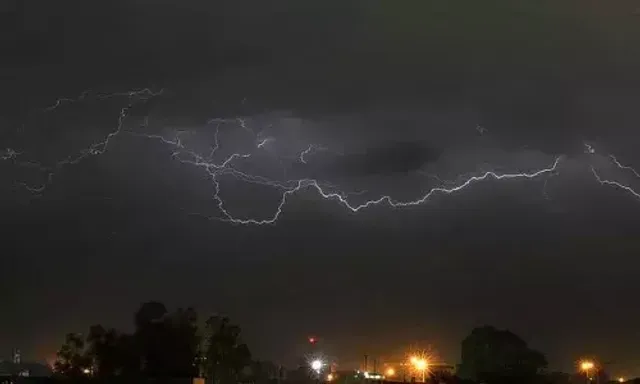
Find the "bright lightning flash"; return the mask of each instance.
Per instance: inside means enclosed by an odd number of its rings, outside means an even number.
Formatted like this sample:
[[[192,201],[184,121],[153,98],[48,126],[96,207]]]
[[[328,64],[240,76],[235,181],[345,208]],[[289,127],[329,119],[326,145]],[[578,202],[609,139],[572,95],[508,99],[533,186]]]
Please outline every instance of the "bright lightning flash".
[[[637,198],[640,199],[640,192],[635,189],[629,185],[616,180],[606,179],[600,175],[594,166],[591,166],[591,171],[596,180],[602,185],[617,188],[625,191]],[[636,178],[640,179],[640,173],[634,168],[630,166],[621,164],[614,155],[609,155],[609,159],[614,166],[623,171],[632,173]],[[586,144],[585,145],[589,154],[595,154],[595,150],[590,145]]]
[[[299,156],[299,161],[304,164],[308,163],[307,162],[306,157],[307,156],[315,152],[321,151],[325,151],[328,149],[327,148],[320,146],[312,144],[308,146],[308,148],[302,151]]]
[[[23,182],[18,183],[32,193],[40,193],[44,192],[48,185],[51,184],[56,173],[61,169],[68,165],[74,165],[91,156],[101,155],[106,152],[112,140],[117,136],[123,132],[124,122],[129,112],[135,104],[146,101],[152,98],[163,94],[165,89],[155,92],[147,88],[121,92],[97,94],[95,97],[100,100],[104,100],[116,97],[127,97],[128,101],[127,106],[121,108],[117,121],[116,129],[107,135],[101,140],[80,151],[77,155],[68,157],[55,163],[53,167],[49,167],[37,162],[23,162],[18,165],[36,167],[42,170],[47,170],[46,182],[39,186],[30,186]],[[82,101],[86,99],[90,96],[90,91],[84,91],[80,96],[74,99],[68,98],[60,98],[52,105],[43,109],[43,113],[52,112],[63,105]],[[11,149],[7,149],[7,156],[12,156],[9,158],[15,158],[19,153]]]
[[[640,200],[640,193],[629,186],[620,182],[603,178],[597,173],[596,169],[592,166],[591,169],[592,173],[596,179],[600,184],[609,186],[616,187],[623,190],[628,192]]]
[[[432,188],[413,200],[399,200],[389,195],[385,195],[356,204],[348,200],[351,194],[340,191],[334,186],[325,182],[309,178],[290,180],[277,180],[241,171],[236,164],[243,160],[251,159],[253,151],[241,153],[232,153],[223,159],[214,160],[220,147],[219,135],[221,124],[233,123],[251,135],[256,150],[260,149],[275,138],[260,139],[253,129],[248,126],[248,122],[242,118],[230,119],[211,119],[207,123],[216,126],[210,153],[203,155],[188,148],[181,136],[185,131],[176,133],[172,139],[162,135],[141,133],[123,129],[124,122],[134,105],[162,95],[164,91],[154,92],[148,89],[108,94],[99,94],[95,97],[101,100],[116,97],[127,97],[128,103],[120,111],[115,129],[101,140],[80,151],[77,155],[66,158],[49,167],[33,162],[25,162],[48,172],[47,183],[41,186],[24,186],[32,192],[42,193],[52,181],[54,174],[67,165],[76,164],[89,157],[100,155],[106,152],[116,136],[124,135],[156,141],[173,149],[170,157],[184,164],[202,169],[208,175],[213,187],[212,197],[219,211],[219,216],[209,218],[234,224],[247,225],[263,225],[276,223],[280,217],[287,202],[294,194],[307,190],[313,191],[321,198],[335,202],[351,212],[355,213],[373,206],[383,205],[393,208],[417,206],[425,203],[436,194],[451,195],[468,188],[477,183],[492,180],[536,179],[546,176],[556,175],[563,157],[558,157],[548,166],[529,172],[500,173],[495,171],[485,171],[479,174],[461,177],[455,182],[442,182],[440,186]],[[279,192],[279,199],[273,211],[267,218],[237,217],[231,212],[221,194],[221,176],[230,176],[239,181],[267,186]],[[64,104],[82,101],[89,97],[90,93],[86,92],[75,99],[60,98],[50,107],[44,109],[44,113],[52,111]],[[299,153],[298,161],[307,164],[309,155],[315,152],[329,150],[325,147],[312,144]],[[604,179],[592,168],[593,174],[601,184],[612,185],[624,189],[640,198],[640,194],[630,187],[614,181]],[[14,160],[22,154],[14,149],[6,149],[2,154],[0,160]],[[617,167],[629,171],[640,177],[632,167],[624,166],[612,157],[613,162]],[[591,146],[586,146],[587,152],[591,154],[595,152]],[[147,117],[143,126],[149,126]]]

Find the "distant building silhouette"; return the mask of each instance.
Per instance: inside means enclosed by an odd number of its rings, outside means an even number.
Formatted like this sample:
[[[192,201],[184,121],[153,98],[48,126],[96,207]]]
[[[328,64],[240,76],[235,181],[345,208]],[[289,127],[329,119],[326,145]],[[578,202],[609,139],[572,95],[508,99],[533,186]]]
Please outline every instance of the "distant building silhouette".
[[[37,363],[23,362],[21,358],[21,351],[15,347],[12,351],[12,356],[10,361],[0,361],[0,383],[14,382],[10,379],[18,377],[49,377],[52,373],[51,369],[46,365]]]

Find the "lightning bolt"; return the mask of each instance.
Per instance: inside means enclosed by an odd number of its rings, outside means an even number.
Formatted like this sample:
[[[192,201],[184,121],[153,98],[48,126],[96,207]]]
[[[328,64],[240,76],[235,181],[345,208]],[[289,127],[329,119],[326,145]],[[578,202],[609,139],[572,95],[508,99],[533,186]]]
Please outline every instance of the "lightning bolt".
[[[304,164],[306,164],[307,163],[306,156],[311,154],[312,153],[320,151],[326,151],[329,149],[328,148],[320,146],[314,144],[310,144],[305,150],[301,151],[299,157],[299,161]]]
[[[396,200],[389,195],[385,195],[373,200],[369,200],[364,203],[357,205],[352,205],[347,199],[343,193],[331,192],[325,191],[318,181],[313,179],[302,179],[298,181],[294,187],[286,190],[283,193],[273,215],[269,218],[265,219],[251,219],[234,218],[229,211],[225,209],[220,198],[219,208],[224,216],[223,220],[235,224],[244,224],[263,225],[276,223],[281,215],[288,198],[292,195],[300,191],[307,189],[314,190],[322,198],[335,201],[350,211],[356,213],[364,209],[374,206],[384,204],[394,208],[398,208],[421,205],[434,195],[439,193],[446,194],[452,194],[464,189],[475,183],[489,179],[504,180],[524,178],[531,179],[556,171],[560,163],[562,158],[558,156],[551,166],[539,170],[531,173],[512,173],[500,174],[490,171],[478,176],[469,177],[465,182],[451,188],[439,187],[433,188],[416,200],[406,201],[400,201]],[[216,181],[216,190],[219,191],[219,185]]]
[[[618,181],[603,178],[596,170],[595,166],[591,166],[590,168],[593,175],[597,182],[604,186],[608,186],[620,189],[625,191],[631,194],[637,198],[640,198],[640,192],[638,192],[630,186]],[[640,174],[637,170],[630,166],[621,164],[615,156],[610,154],[608,157],[612,163],[618,168],[624,171],[630,171],[636,178],[640,178]],[[594,148],[590,145],[585,143],[585,152],[591,154],[595,154],[596,152]]]
[[[78,97],[74,98],[70,98],[64,97],[58,98],[54,104],[48,107],[44,108],[43,107],[43,112],[49,112],[53,111],[61,106],[65,104],[72,104],[81,101],[85,99],[90,95],[91,91],[92,90],[84,90]]]
[[[596,153],[595,152],[595,149],[590,144],[586,143],[584,143],[585,149],[585,153],[592,154]]]
[[[29,164],[48,171],[47,183],[39,187],[23,185],[31,192],[40,193],[51,183],[55,174],[66,166],[76,164],[91,156],[97,156],[106,152],[115,138],[122,135],[155,141],[172,148],[171,158],[183,164],[202,169],[208,176],[212,184],[212,198],[219,212],[219,216],[207,218],[239,225],[266,225],[275,224],[281,216],[288,200],[294,195],[306,191],[311,191],[321,198],[335,202],[350,212],[355,213],[374,206],[384,205],[394,209],[421,205],[437,194],[447,195],[454,194],[475,184],[489,180],[535,179],[550,174],[555,174],[563,157],[557,157],[553,163],[546,167],[533,172],[503,173],[492,170],[473,175],[461,177],[455,182],[442,182],[440,186],[430,189],[414,200],[398,200],[389,195],[383,195],[356,205],[349,200],[350,196],[363,194],[368,191],[346,193],[336,186],[325,181],[307,178],[291,180],[276,180],[242,171],[236,164],[241,160],[251,159],[252,155],[251,151],[243,153],[231,153],[223,159],[213,160],[221,145],[219,138],[221,124],[234,123],[241,129],[252,135],[256,149],[262,149],[272,138],[260,139],[243,118],[227,119],[214,118],[209,120],[206,124],[216,124],[211,150],[206,156],[187,148],[181,137],[186,131],[177,131],[173,137],[124,130],[124,122],[133,106],[138,102],[143,102],[160,95],[165,91],[153,92],[147,88],[131,91],[96,95],[95,98],[102,100],[114,97],[128,97],[128,104],[120,110],[115,129],[101,140],[90,145],[75,155],[55,163],[53,167],[47,167],[34,162]],[[264,219],[237,217],[232,213],[221,196],[222,176],[228,176],[243,182],[258,184],[272,188],[279,192],[279,197],[272,213]],[[49,113],[62,105],[86,100],[89,96],[88,90],[76,98],[59,98],[52,106],[45,109]],[[311,144],[299,154],[298,160],[306,165],[308,156],[315,152],[329,150],[322,146]],[[5,160],[13,159],[20,154],[16,151],[7,149],[1,158]],[[144,121],[143,126],[148,127],[148,115]]]
[[[640,192],[637,191],[630,186],[614,180],[606,179],[602,177],[597,173],[596,169],[592,165],[591,169],[592,173],[596,179],[600,184],[617,188],[621,189],[627,192],[640,199]],[[625,171],[630,171],[636,178],[640,178],[640,174],[633,167],[621,164],[614,155],[609,155],[611,162],[618,168]]]
[[[616,158],[614,155],[611,155],[609,156],[613,163],[619,168],[627,171],[631,171],[635,176],[635,177],[640,178],[640,173],[633,168],[633,167],[621,164]]]
[[[56,173],[61,169],[69,165],[74,165],[91,156],[96,156],[101,155],[106,152],[112,140],[122,132],[124,122],[129,112],[136,103],[146,101],[154,97],[162,95],[165,91],[164,89],[155,92],[148,88],[142,89],[136,89],[124,92],[106,93],[97,94],[95,97],[100,100],[104,100],[112,98],[126,96],[129,101],[126,107],[121,108],[117,121],[116,129],[108,134],[100,141],[94,143],[80,151],[77,155],[68,157],[58,162],[52,167],[48,167],[38,162],[33,161],[20,163],[17,165],[35,167],[48,172],[45,183],[39,186],[32,186],[20,181],[18,184],[33,193],[38,194],[44,192],[47,187],[51,184]],[[54,104],[43,109],[43,112],[51,112],[66,104],[79,102],[88,98],[92,91],[88,90],[83,92],[77,98],[68,98],[64,97],[57,99]],[[12,157],[16,157],[18,153],[12,150]]]
[[[601,185],[605,185],[615,187],[626,191],[630,193],[636,197],[640,199],[640,192],[635,191],[634,189],[629,186],[616,181],[605,179],[600,176],[597,172],[593,166],[591,168],[592,173],[596,179]]]
[[[131,98],[138,97],[145,99],[163,94],[166,90],[162,89],[158,92],[154,92],[148,88],[143,88],[123,92],[103,93],[96,93],[95,98],[99,100],[104,100],[116,97],[126,97]],[[91,90],[84,90],[78,97],[72,98],[64,97],[58,98],[54,104],[41,110],[44,112],[51,112],[66,104],[73,104],[85,100],[91,96]]]
[[[265,146],[267,144],[275,140],[274,138],[268,137],[269,138],[265,138],[259,141],[257,145],[257,148],[261,148]]]
[[[178,161],[193,166],[203,168],[210,177],[214,188],[213,198],[216,202],[221,215],[209,218],[234,224],[249,225],[262,225],[275,224],[281,215],[288,199],[293,195],[304,190],[312,190],[324,199],[335,201],[351,212],[355,213],[372,206],[386,204],[391,207],[397,208],[420,205],[424,203],[435,194],[452,194],[466,188],[475,183],[489,179],[502,180],[525,178],[533,179],[548,173],[556,172],[562,158],[557,157],[552,165],[532,173],[506,173],[502,174],[491,171],[478,175],[466,178],[463,182],[451,187],[437,187],[430,190],[418,199],[410,201],[399,201],[387,195],[355,205],[348,201],[348,197],[355,194],[362,194],[366,191],[348,193],[331,191],[327,189],[336,189],[333,185],[313,179],[290,180],[283,182],[260,176],[248,174],[232,167],[232,163],[235,159],[248,158],[252,155],[236,153],[230,155],[220,163],[213,163],[210,156],[206,158],[192,151],[186,150],[183,156],[177,156]],[[224,201],[220,195],[221,186],[219,177],[223,175],[229,175],[241,181],[272,187],[281,191],[280,198],[273,214],[269,217],[264,219],[246,218],[235,217],[226,207]],[[178,139],[170,140],[158,135],[135,134],[173,146],[177,149],[183,148]],[[216,130],[214,152],[220,145],[217,136],[219,131],[217,126]],[[311,151],[318,146],[311,145],[305,151]],[[246,125],[241,125],[241,129],[247,129]],[[212,122],[220,120],[209,120]]]

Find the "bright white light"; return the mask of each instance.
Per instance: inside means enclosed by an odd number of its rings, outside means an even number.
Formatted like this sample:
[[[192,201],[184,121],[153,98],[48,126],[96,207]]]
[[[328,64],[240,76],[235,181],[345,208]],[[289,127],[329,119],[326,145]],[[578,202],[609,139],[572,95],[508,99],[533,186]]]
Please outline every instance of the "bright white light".
[[[316,371],[320,371],[323,366],[323,362],[320,360],[313,360],[311,363],[311,368]]]

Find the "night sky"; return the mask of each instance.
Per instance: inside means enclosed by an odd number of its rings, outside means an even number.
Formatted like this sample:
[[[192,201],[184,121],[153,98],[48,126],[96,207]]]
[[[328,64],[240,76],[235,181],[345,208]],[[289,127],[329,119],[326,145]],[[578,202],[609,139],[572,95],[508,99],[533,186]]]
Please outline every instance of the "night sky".
[[[308,334],[319,335],[326,351],[347,365],[365,354],[384,357],[413,345],[430,346],[447,362],[458,362],[460,341],[474,326],[487,324],[510,329],[547,354],[552,368],[569,370],[582,355],[597,356],[613,375],[639,376],[640,308],[636,303],[640,263],[640,176],[627,166],[640,166],[640,70],[640,9],[636,1],[255,0],[213,1],[124,0],[86,1],[1,0],[0,5],[1,66],[0,85],[0,180],[2,240],[0,279],[0,357],[7,357],[13,347],[21,348],[26,359],[46,359],[54,353],[67,331],[85,331],[93,322],[130,329],[134,310],[143,300],[161,300],[171,307],[194,305],[204,315],[221,311],[241,325],[255,356],[290,363],[303,352]],[[423,197],[438,187],[423,203],[397,206]]]

